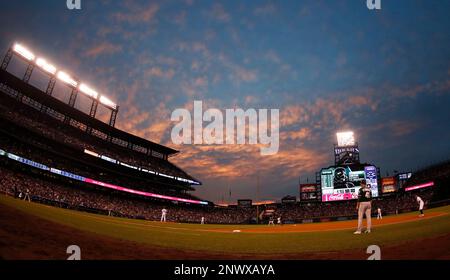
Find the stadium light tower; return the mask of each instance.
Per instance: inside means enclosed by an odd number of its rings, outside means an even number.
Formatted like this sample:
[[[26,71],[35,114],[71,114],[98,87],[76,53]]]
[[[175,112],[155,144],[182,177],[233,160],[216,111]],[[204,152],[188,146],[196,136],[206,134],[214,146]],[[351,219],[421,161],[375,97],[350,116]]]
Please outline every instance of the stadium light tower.
[[[83,84],[80,84],[79,89],[81,92],[95,99],[97,99],[98,95],[97,91],[94,90],[90,87],[85,84],[81,83]]]
[[[336,133],[337,137],[338,145],[340,147],[351,146],[355,145],[354,131],[348,131],[346,132],[340,132]]]
[[[78,92],[80,92],[92,99],[92,102],[89,116],[95,118],[99,102],[100,103],[111,110],[111,116],[109,121],[109,125],[114,127],[119,109],[118,105],[105,96],[101,95],[91,87],[83,83],[80,83],[79,80],[74,78],[65,71],[59,70],[52,64],[42,57],[38,57],[26,47],[19,43],[14,43],[8,50],[2,61],[1,70],[6,71],[9,64],[13,56],[15,55],[28,63],[27,69],[22,79],[24,82],[28,83],[33,71],[36,66],[51,77],[47,87],[46,94],[51,96],[57,79],[61,81],[72,89],[70,96],[68,105],[74,108]],[[44,105],[41,109],[44,113],[47,109]],[[69,119],[65,119],[65,121],[69,121]],[[21,100],[22,97],[18,98]]]
[[[18,54],[24,58],[29,61],[33,61],[35,59],[35,55],[30,51],[22,45],[17,43],[13,45],[13,51]]]
[[[28,62],[28,66],[24,75],[22,79],[24,82],[28,83],[29,80],[33,71],[35,65],[34,64],[35,55],[25,47],[22,45],[18,43],[17,43],[13,46],[12,50],[22,58],[26,60]]]
[[[46,72],[52,75],[55,75],[56,73],[56,67],[46,61],[45,59],[41,58],[37,58],[36,61],[36,65],[38,66]]]
[[[359,148],[354,136],[354,131],[346,131],[344,132],[336,132],[337,139],[337,143],[334,148],[335,160],[335,165],[348,165],[356,163],[359,163]]]
[[[99,100],[100,102],[101,103],[106,106],[111,108],[112,109],[116,109],[117,107],[117,105],[109,99],[106,97],[102,95]]]
[[[109,123],[110,126],[114,127],[115,125],[116,120],[118,112],[119,106],[115,103],[106,97],[102,95],[99,99],[100,103],[111,109],[111,113]],[[110,140],[110,137],[108,137],[108,140]]]
[[[67,73],[62,71],[58,71],[57,76],[57,78],[68,85],[73,86],[71,87],[76,87],[78,84],[79,83],[68,74]]]

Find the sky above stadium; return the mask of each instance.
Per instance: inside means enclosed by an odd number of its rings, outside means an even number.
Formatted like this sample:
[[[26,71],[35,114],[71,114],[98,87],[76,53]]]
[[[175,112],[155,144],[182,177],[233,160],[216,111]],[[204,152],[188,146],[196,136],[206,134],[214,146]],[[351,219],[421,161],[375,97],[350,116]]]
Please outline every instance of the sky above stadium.
[[[239,198],[278,199],[286,195],[298,195],[298,182],[315,181],[315,172],[334,163],[333,147],[336,131],[354,130],[360,148],[362,161],[380,166],[383,177],[387,172],[412,170],[450,157],[450,16],[450,1],[382,0],[382,9],[378,11],[368,10],[365,0],[332,1],[202,1],[196,0],[174,1],[145,1],[81,0],[82,10],[67,10],[66,0],[34,1],[2,1],[0,24],[0,50],[4,53],[13,42],[20,42],[60,67],[74,74],[120,105],[117,127],[142,137],[180,150],[180,154],[170,160],[204,183],[195,192],[200,197],[214,201],[234,201]],[[170,135],[175,122],[170,120],[171,113],[178,108],[192,109],[194,100],[201,100],[205,108],[280,109],[280,145],[278,154],[263,157],[255,145],[173,145]],[[258,176],[260,182],[259,195],[256,188]],[[105,119],[105,112],[99,112],[99,118]]]

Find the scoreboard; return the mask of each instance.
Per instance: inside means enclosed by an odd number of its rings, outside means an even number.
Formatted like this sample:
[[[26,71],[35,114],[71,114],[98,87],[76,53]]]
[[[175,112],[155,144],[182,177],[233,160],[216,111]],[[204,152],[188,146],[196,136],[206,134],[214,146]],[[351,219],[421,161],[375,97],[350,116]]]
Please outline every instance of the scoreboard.
[[[378,197],[378,170],[375,166],[369,165],[366,166],[362,165],[350,165],[348,166],[334,166],[322,169],[320,173],[321,191],[321,198],[323,202],[330,201],[335,201],[357,199],[362,180],[370,187],[373,197]]]

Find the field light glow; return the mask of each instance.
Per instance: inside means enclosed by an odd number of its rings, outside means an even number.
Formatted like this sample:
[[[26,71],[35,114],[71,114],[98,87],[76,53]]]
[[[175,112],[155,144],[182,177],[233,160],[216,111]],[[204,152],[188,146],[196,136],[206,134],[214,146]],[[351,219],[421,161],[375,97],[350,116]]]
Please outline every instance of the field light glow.
[[[112,109],[116,109],[117,105],[109,99],[106,97],[102,95],[99,100],[101,103],[105,105],[114,108]]]
[[[35,60],[35,64],[40,68],[46,72],[52,75],[56,75],[57,78],[68,85],[76,88],[79,84],[79,89],[82,93],[95,99],[98,99],[99,95],[98,92],[93,89],[85,84],[81,83],[81,84],[64,71],[57,71],[57,68],[53,65],[47,62],[44,58],[40,57],[36,58],[34,54],[22,45],[18,43],[15,43],[12,48],[13,51],[22,57],[31,62]],[[100,103],[113,109],[117,109],[117,104],[112,101],[108,98],[104,96],[100,96],[99,101]]]
[[[73,86],[74,87],[76,87],[78,83],[69,75],[66,73],[62,71],[59,71],[57,75],[57,78],[66,83]]]
[[[340,132],[336,133],[337,137],[338,145],[340,147],[348,146],[352,146],[355,145],[354,133],[352,131],[348,131],[346,132]]]
[[[49,64],[46,60],[42,58],[38,58],[36,61],[36,65],[37,65],[45,71],[53,75],[56,73],[56,67],[51,64]]]
[[[13,48],[13,51],[20,55],[26,59],[30,61],[34,60],[35,56],[34,54],[27,49],[21,45],[16,43]]]
[[[55,66],[49,63],[44,58],[40,57],[35,60],[36,65],[42,69],[46,72],[56,76],[60,80],[65,83],[71,86],[76,87],[78,86],[78,82],[65,72],[61,71],[55,72],[57,71]],[[36,58],[34,54],[26,48],[20,44],[16,43],[12,48],[13,51],[29,61],[34,61],[35,57]],[[79,88],[81,92],[95,99],[97,99],[99,95],[97,91],[94,90],[90,87],[82,83]],[[100,103],[117,110],[117,104],[113,102],[108,98],[104,96],[100,96]]]
[[[80,84],[80,88],[79,86],[80,91],[87,95],[96,99],[97,99],[98,93],[94,90],[92,89],[88,86],[84,84]]]

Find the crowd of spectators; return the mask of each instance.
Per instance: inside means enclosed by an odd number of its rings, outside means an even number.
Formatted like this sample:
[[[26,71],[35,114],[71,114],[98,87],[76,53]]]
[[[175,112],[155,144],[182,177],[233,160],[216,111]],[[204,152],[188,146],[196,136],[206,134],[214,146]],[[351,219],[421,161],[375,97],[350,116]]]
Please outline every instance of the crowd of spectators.
[[[57,206],[80,210],[90,209],[103,214],[133,218],[137,218],[158,221],[161,216],[161,209],[168,209],[167,221],[180,222],[199,223],[203,216],[207,223],[231,224],[248,223],[255,219],[256,211],[254,207],[245,208],[233,207],[216,207],[174,203],[148,199],[83,185],[77,184],[55,182],[39,176],[33,176],[25,172],[14,170],[1,165],[0,170],[0,192],[18,197],[21,192],[22,199],[27,192],[33,201],[51,202]],[[344,201],[331,203],[283,204],[272,205],[268,207],[274,210],[273,215],[277,217],[281,217],[283,221],[299,222],[305,219],[331,217],[356,216],[356,201]],[[403,193],[403,194],[374,200],[372,208],[373,212],[379,207],[385,215],[416,209],[418,205],[415,199],[415,193]],[[419,192],[426,205],[432,200],[433,192],[432,188]]]
[[[249,221],[253,213],[249,210],[238,208],[221,209],[209,206],[202,206],[183,204],[165,203],[158,201],[146,199],[107,190],[102,190],[91,187],[76,185],[68,183],[64,184],[54,182],[18,171],[16,171],[0,166],[0,191],[5,194],[23,198],[26,193],[30,194],[32,201],[53,202],[52,205],[74,209],[85,209],[98,210],[97,212],[110,215],[151,220],[159,220],[161,216],[161,210],[164,208],[168,210],[167,221],[180,222],[199,223],[203,216],[207,223],[245,223]]]
[[[176,187],[157,184],[157,182],[151,179],[145,180],[141,177],[128,176],[128,173],[118,173],[113,170],[103,168],[98,165],[94,165],[85,161],[78,161],[76,155],[69,157],[59,156],[62,154],[68,155],[69,153],[64,153],[64,150],[58,150],[58,155],[51,153],[57,150],[57,146],[52,146],[42,142],[40,138],[35,138],[30,134],[20,134],[22,139],[13,138],[5,133],[0,134],[0,147],[8,152],[12,153],[44,165],[62,170],[81,176],[116,185],[158,194],[166,195],[189,199],[200,200],[189,193],[178,190]],[[2,131],[0,126],[0,133]]]
[[[256,212],[255,208],[229,208],[199,207],[191,205],[178,205],[128,196],[117,192],[108,192],[90,187],[52,182],[29,175],[25,172],[12,171],[10,168],[2,167],[0,174],[1,191],[11,194],[15,193],[14,188],[25,194],[28,189],[33,200],[48,200],[54,202],[59,206],[77,209],[84,208],[96,209],[103,213],[134,218],[140,218],[157,221],[160,217],[162,208],[167,208],[170,214],[167,216],[169,221],[184,222],[199,222],[203,216],[206,221],[212,223],[246,223],[254,219]],[[325,217],[331,217],[352,216],[356,215],[356,201],[341,201],[343,202],[319,203],[309,203],[279,204],[271,206],[275,211],[273,215],[282,217],[283,221],[292,221],[296,222],[306,219]],[[93,172],[91,167],[81,165],[61,157],[53,159],[50,152],[36,148],[45,145],[37,142],[35,148],[30,148],[27,144],[15,139],[11,139],[8,135],[0,134],[0,147],[14,153],[43,164],[72,172],[79,175],[89,177],[102,172],[98,171]],[[416,191],[399,193],[389,196],[374,199],[372,208],[374,213],[379,206],[384,214],[394,214],[398,212],[407,211],[417,208],[417,203],[414,196]],[[127,187],[134,184],[132,180],[104,172],[103,177],[107,182]],[[418,191],[427,206],[433,197],[433,188]],[[33,141],[33,137],[27,136],[27,141]],[[8,158],[1,158],[1,161],[8,161]],[[193,199],[187,194],[186,198]],[[146,186],[147,190],[152,186]],[[33,169],[22,165],[26,168]]]
[[[404,186],[405,187],[426,183],[428,181],[432,181],[445,177],[450,177],[450,160],[443,162],[426,167],[419,170],[418,170],[412,174],[412,176]]]
[[[148,169],[150,170],[168,175],[180,177],[187,179],[192,179],[188,174],[167,160],[154,156],[149,156],[143,153],[125,148],[106,141],[106,134],[104,139],[85,133],[86,126],[73,121],[69,121],[72,125],[65,122],[63,114],[53,114],[58,116],[57,118],[53,117],[48,114],[42,113],[31,107],[19,103],[15,104],[14,108],[0,102],[0,117],[7,121],[18,124],[47,138],[59,141],[76,148],[82,152],[86,149],[121,161],[127,164]]]

